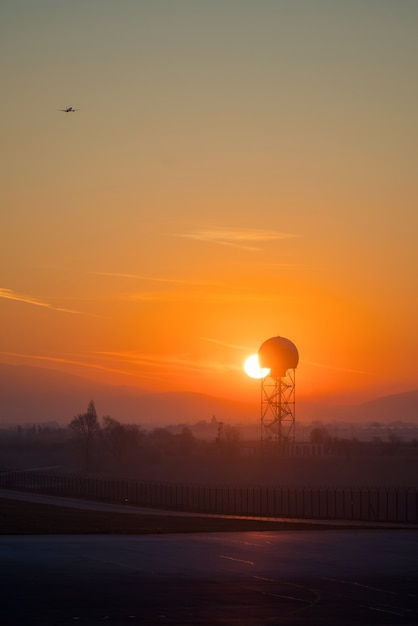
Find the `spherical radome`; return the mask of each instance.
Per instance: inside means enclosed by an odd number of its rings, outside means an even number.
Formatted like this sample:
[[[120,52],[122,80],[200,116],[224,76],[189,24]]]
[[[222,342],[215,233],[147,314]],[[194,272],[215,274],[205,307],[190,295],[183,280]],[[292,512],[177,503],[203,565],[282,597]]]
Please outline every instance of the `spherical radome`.
[[[298,351],[294,343],[283,337],[277,336],[267,340],[259,347],[258,354],[260,367],[270,369],[270,376],[276,378],[281,377],[286,375],[287,370],[296,368],[299,361],[299,356]]]

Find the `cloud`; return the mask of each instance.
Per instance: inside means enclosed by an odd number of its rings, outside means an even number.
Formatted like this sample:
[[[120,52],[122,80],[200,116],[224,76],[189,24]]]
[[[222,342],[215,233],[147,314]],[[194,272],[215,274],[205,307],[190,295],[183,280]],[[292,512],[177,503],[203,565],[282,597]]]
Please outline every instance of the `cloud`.
[[[91,274],[110,277],[134,279],[153,282],[191,285],[212,286],[216,286],[222,284],[218,281],[212,281],[192,280],[176,278],[158,277],[153,277],[141,275],[127,273],[107,272],[90,272]]]
[[[170,292],[136,292],[122,295],[122,299],[126,299],[135,301],[154,302],[164,302],[176,300],[178,299],[177,295]]]
[[[250,245],[256,243],[267,243],[272,241],[295,238],[297,235],[277,231],[265,230],[243,230],[222,228],[202,230],[174,235],[181,237],[199,241],[221,245],[236,247],[242,249],[252,251],[260,250],[260,246]]]
[[[50,357],[39,355],[23,354],[19,353],[7,352],[0,352],[1,355],[23,359],[43,361],[61,364],[66,365],[75,365],[75,366],[88,368],[126,375],[133,375],[127,371],[103,366],[99,364],[89,363],[81,361],[66,358],[62,357]]]
[[[219,340],[212,338],[206,337],[202,337],[201,340],[209,342],[218,345],[236,350],[250,351],[254,352],[258,351],[246,346],[244,346],[232,344]]]
[[[62,312],[79,314],[81,312],[77,311],[63,308],[53,306],[50,303],[44,302],[30,296],[20,294],[10,289],[0,288],[0,298],[6,299],[32,305],[49,309]]]
[[[336,371],[359,374],[363,375],[367,374],[367,372],[360,370],[350,369],[337,367],[333,366],[310,361],[306,360],[301,360],[302,363],[316,367]]]
[[[129,352],[113,351],[101,351],[96,353],[96,355],[105,358],[137,365],[155,366],[160,367],[163,365],[189,367],[194,369],[196,366],[196,362],[192,360],[186,355],[178,355],[146,354]]]
[[[118,297],[125,299],[141,302],[168,302],[173,303],[177,302],[186,303],[210,304],[214,303],[223,304],[255,303],[266,304],[271,304],[274,302],[282,302],[291,298],[280,293],[231,292],[222,292],[218,291],[210,292],[203,291],[185,292],[168,291],[164,292],[134,292],[122,294]]]
[[[183,376],[187,372],[194,372],[198,374],[204,374],[215,371],[229,372],[240,368],[233,364],[196,359],[187,354],[173,354],[169,355],[161,354],[108,351],[100,351],[88,354],[75,354],[68,357],[64,356],[47,356],[36,354],[29,354],[1,351],[0,356],[10,357],[24,361],[35,361],[49,363],[64,366],[72,366],[136,378],[154,380],[154,381],[178,375],[179,373]]]
[[[196,360],[185,354],[173,354],[169,355],[161,354],[145,354],[126,352],[119,352],[104,351],[96,352],[97,356],[134,365],[146,366],[148,368],[168,368],[170,372],[174,369],[189,370],[198,372],[216,370],[230,370],[235,369],[233,365],[217,362],[200,360]]]

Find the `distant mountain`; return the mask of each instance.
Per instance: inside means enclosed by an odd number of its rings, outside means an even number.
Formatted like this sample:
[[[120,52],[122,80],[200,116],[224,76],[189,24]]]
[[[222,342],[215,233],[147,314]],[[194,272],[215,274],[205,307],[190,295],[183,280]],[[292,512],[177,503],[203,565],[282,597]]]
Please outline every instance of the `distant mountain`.
[[[0,420],[2,424],[44,422],[54,421],[61,424],[69,422],[73,416],[84,411],[91,399],[97,400],[102,397],[105,391],[116,403],[117,399],[112,387],[109,395],[107,387],[80,377],[54,370],[34,367],[8,365],[0,364]]]
[[[0,425],[54,422],[65,425],[76,415],[85,411],[90,400],[95,400],[98,416],[109,415],[122,422],[137,423],[145,427],[150,427],[176,423],[196,422],[201,420],[210,421],[214,414],[218,421],[234,422],[254,419],[254,405],[210,396],[204,394],[179,392],[153,393],[131,387],[112,386],[90,381],[84,378],[49,369],[0,364]]]
[[[418,389],[412,391],[380,397],[362,404],[357,407],[355,413],[353,411],[353,420],[375,421],[388,422],[392,421],[413,422],[418,422]]]
[[[418,423],[418,390],[411,391],[380,397],[363,403],[354,405],[330,404],[301,401],[298,405],[297,414],[305,421],[311,421],[316,420],[326,422],[338,421],[371,423],[369,422],[380,422],[384,423],[397,421]]]
[[[257,399],[250,403],[240,402],[203,394],[182,392],[150,393],[138,388],[106,385],[55,370],[25,366],[0,364],[0,425],[55,422],[64,426],[76,415],[85,411],[90,400],[94,400],[99,416],[109,415],[125,423],[136,423],[146,428],[183,423],[209,422],[214,415],[217,420],[229,423],[259,423],[260,413]],[[300,400],[296,406],[296,421],[307,422],[318,420],[324,422],[340,421],[355,422],[418,422],[418,390],[383,397],[358,405],[329,404]]]

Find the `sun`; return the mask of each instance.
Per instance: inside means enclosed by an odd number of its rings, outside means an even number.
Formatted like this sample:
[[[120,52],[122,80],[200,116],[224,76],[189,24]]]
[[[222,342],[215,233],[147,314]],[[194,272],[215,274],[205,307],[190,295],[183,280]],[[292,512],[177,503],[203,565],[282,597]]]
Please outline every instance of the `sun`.
[[[269,374],[270,370],[269,368],[261,368],[259,364],[258,358],[258,354],[253,354],[246,359],[244,363],[244,369],[247,375],[252,378],[258,379],[263,378]]]

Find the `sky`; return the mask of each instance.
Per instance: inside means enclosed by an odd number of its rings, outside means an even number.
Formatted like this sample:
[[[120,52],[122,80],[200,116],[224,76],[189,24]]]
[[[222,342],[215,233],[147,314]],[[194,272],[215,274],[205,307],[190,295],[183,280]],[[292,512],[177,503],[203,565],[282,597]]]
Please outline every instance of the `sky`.
[[[345,403],[418,388],[418,226],[416,165],[418,129],[418,3],[413,0],[41,0],[2,0],[0,7],[0,60],[2,91],[0,188],[0,363],[55,369],[114,385],[125,385],[148,391],[191,391],[236,399],[258,397],[260,383],[245,376],[242,363],[270,337],[281,335],[296,344],[300,358],[295,378],[298,398],[339,398]],[[76,113],[59,111],[72,106]]]

